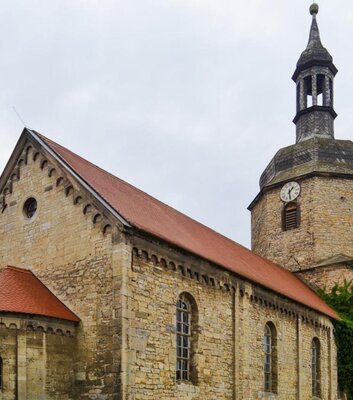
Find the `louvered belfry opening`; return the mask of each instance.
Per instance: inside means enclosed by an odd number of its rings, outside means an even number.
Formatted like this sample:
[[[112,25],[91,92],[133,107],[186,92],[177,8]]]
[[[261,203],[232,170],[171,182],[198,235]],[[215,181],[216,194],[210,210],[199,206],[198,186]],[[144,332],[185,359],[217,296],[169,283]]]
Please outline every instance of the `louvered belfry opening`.
[[[295,203],[290,203],[285,206],[283,214],[283,230],[286,230],[284,231],[295,229],[299,227],[299,206]]]

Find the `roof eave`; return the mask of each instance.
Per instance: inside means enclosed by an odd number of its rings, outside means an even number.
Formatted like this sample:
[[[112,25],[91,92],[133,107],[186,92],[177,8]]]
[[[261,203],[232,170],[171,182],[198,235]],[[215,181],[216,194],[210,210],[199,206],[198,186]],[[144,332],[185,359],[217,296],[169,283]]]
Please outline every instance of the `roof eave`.
[[[288,177],[288,178],[273,182],[275,177],[269,183],[264,185],[260,190],[256,196],[252,201],[247,208],[250,212],[260,199],[265,192],[274,188],[279,187],[284,184],[293,180],[293,179],[297,180],[301,180],[309,178],[316,176],[329,177],[333,177],[347,179],[353,179],[353,175],[348,173],[332,172],[316,171],[314,170],[307,173],[301,175],[297,175],[294,177]]]
[[[81,320],[78,316],[77,319],[71,318],[65,318],[63,317],[44,314],[36,313],[29,313],[17,311],[9,310],[0,310],[0,317],[2,314],[6,315],[11,315],[16,316],[19,318],[28,318],[33,319],[36,317],[43,318],[47,318],[51,320],[62,321],[73,324],[76,326],[80,324]]]
[[[331,71],[334,77],[336,75],[338,71],[337,67],[334,65],[332,61],[324,60],[312,60],[310,61],[305,63],[301,65],[297,65],[296,69],[292,77],[292,81],[296,81],[300,73],[305,70],[312,67],[317,66],[328,67]]]
[[[243,275],[232,270],[228,267],[224,265],[218,263],[211,259],[201,256],[201,255],[165,239],[155,235],[141,228],[135,228],[135,234],[140,234],[142,238],[151,237],[158,241],[161,241],[170,245],[174,248],[184,251],[192,255],[216,266],[222,270],[224,270],[231,274],[237,279],[248,282],[253,285],[257,285],[264,290],[269,291],[276,295],[288,300],[294,302],[302,307],[305,307],[319,314],[327,316],[325,317],[339,320],[340,318],[336,312],[329,306],[328,306],[332,312],[332,313],[325,312],[322,310],[317,309],[307,304],[269,287],[257,281]],[[318,296],[312,288],[305,282],[301,280],[304,285],[305,285]]]

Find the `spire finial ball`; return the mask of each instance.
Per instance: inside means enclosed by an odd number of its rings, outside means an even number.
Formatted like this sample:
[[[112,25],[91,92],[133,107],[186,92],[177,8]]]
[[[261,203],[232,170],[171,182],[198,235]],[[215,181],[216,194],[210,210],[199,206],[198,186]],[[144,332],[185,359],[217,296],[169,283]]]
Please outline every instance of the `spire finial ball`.
[[[319,7],[317,3],[313,3],[310,7],[310,13],[311,15],[316,14],[318,14],[319,11]]]

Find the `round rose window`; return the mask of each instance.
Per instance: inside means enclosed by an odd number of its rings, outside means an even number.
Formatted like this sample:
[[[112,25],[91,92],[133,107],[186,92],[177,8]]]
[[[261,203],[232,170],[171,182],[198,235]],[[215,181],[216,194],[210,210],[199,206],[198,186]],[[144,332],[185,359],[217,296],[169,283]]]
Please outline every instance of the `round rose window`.
[[[33,217],[37,210],[37,203],[36,199],[32,198],[30,198],[26,200],[26,201],[23,208],[24,214],[29,219]]]

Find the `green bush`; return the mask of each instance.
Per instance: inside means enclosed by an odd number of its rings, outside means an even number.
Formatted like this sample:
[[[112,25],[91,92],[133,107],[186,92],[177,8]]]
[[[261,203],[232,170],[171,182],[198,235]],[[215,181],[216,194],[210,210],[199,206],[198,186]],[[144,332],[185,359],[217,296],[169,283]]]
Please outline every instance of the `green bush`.
[[[339,389],[346,394],[348,400],[353,400],[353,315],[353,281],[343,281],[345,282],[341,285],[336,284],[330,291],[323,290],[319,290],[319,292],[324,301],[328,304],[338,313],[341,318],[339,321],[334,320],[333,322],[335,329],[335,338],[337,347],[338,379]]]

